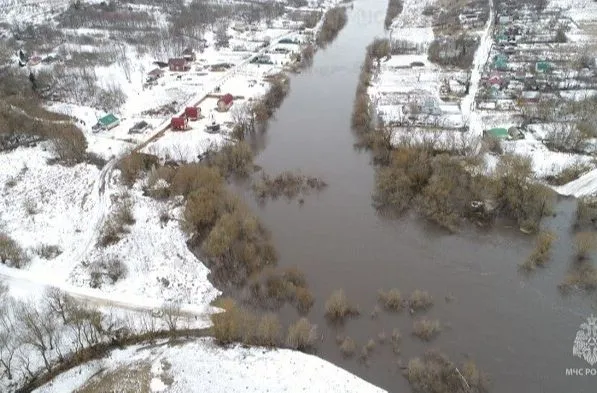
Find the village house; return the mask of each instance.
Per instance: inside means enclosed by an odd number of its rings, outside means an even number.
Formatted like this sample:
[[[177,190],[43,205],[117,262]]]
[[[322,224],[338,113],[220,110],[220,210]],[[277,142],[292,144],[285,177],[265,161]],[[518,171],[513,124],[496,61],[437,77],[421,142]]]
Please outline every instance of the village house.
[[[183,131],[188,129],[188,121],[187,117],[183,116],[179,117],[174,117],[171,119],[171,123],[170,125],[173,130],[178,131]]]
[[[95,127],[94,125],[94,130],[98,130],[100,129],[105,130],[109,130],[119,125],[120,121],[116,116],[112,114],[107,114],[109,115],[104,116],[99,119],[98,118],[98,122]]]
[[[186,59],[182,58],[170,58],[168,62],[169,69],[170,71],[179,72],[185,72],[190,70],[190,68],[191,68]]]
[[[198,120],[201,114],[201,112],[200,108],[194,107],[186,107],[185,110],[185,117],[190,120],[194,121]]]
[[[219,98],[217,102],[217,107],[218,111],[223,112],[225,112],[229,110],[233,103],[233,96],[230,94],[226,94]]]
[[[155,81],[160,78],[164,75],[164,71],[159,68],[155,68],[157,69],[154,69],[148,73],[147,80],[149,82]]]

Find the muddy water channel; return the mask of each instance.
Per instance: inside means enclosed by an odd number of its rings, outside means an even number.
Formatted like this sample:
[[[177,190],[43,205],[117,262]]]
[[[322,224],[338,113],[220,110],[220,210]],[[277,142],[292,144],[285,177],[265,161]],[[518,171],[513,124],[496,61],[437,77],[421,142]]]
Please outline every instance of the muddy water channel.
[[[517,267],[529,253],[533,241],[513,229],[501,228],[489,231],[465,230],[455,236],[440,232],[414,218],[386,219],[377,214],[370,201],[374,186],[374,171],[368,154],[354,150],[355,137],[350,130],[350,118],[359,69],[367,46],[376,35],[381,36],[387,0],[357,0],[346,27],[328,48],[319,52],[311,69],[293,78],[291,90],[269,127],[263,149],[255,161],[269,174],[298,169],[305,174],[322,177],[330,185],[319,194],[306,197],[304,205],[283,200],[271,201],[261,207],[246,190],[243,196],[272,232],[274,243],[280,255],[279,266],[297,266],[304,271],[317,301],[307,317],[318,326],[324,340],[318,344],[318,355],[391,392],[409,392],[410,388],[401,373],[399,365],[431,348],[439,349],[458,363],[468,355],[492,377],[491,392],[596,392],[597,377],[565,376],[566,368],[589,366],[572,355],[573,342],[579,326],[591,313],[594,300],[580,293],[562,297],[557,288],[571,263],[570,227],[575,205],[574,200],[561,200],[557,207],[557,216],[546,223],[559,235],[548,266],[528,276],[519,273]],[[411,335],[413,317],[406,311],[396,314],[382,312],[376,320],[369,316],[377,301],[377,290],[399,288],[404,296],[416,289],[428,290],[436,302],[426,315],[441,322],[444,329],[434,341],[424,343]],[[399,328],[403,336],[400,355],[394,354],[390,343],[376,345],[367,365],[355,358],[343,359],[336,342],[337,334],[349,334],[360,347],[383,331],[389,336],[394,328]],[[363,313],[340,328],[327,324],[324,316],[324,302],[332,291],[341,287]],[[281,311],[286,322],[297,320],[296,312],[287,307]]]

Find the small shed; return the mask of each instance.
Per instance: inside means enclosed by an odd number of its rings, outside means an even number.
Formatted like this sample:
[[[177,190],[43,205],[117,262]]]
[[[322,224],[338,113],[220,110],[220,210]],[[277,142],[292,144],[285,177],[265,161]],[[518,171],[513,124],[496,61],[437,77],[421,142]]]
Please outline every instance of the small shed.
[[[187,48],[183,50],[182,54],[183,58],[189,62],[193,62],[196,61],[196,55],[193,49],[189,48]]]
[[[217,107],[218,111],[223,112],[228,111],[232,105],[233,103],[233,96],[230,94],[226,94],[219,98],[217,102]]]
[[[98,123],[101,129],[108,130],[113,128],[119,125],[120,121],[116,116],[112,114],[108,114],[98,120]]]
[[[193,121],[199,120],[198,119],[200,115],[200,108],[194,107],[186,107],[185,110],[185,117],[190,120]]]
[[[144,130],[149,127],[149,124],[145,121],[141,121],[137,123],[134,126],[129,129],[129,133],[133,134],[137,133],[141,133]]]
[[[508,129],[504,128],[491,128],[493,129],[486,130],[483,132],[485,136],[489,136],[495,138],[499,140],[504,140],[509,139],[510,136],[508,132]]]
[[[171,120],[171,128],[174,130],[184,131],[184,130],[188,129],[188,120],[186,117],[182,116],[183,117],[173,117]]]
[[[174,71],[185,72],[190,70],[190,68],[191,68],[186,59],[182,58],[170,58],[168,62],[169,69],[170,71]]]
[[[535,65],[535,71],[539,73],[545,73],[550,71],[552,67],[550,63],[546,61],[537,61]]]

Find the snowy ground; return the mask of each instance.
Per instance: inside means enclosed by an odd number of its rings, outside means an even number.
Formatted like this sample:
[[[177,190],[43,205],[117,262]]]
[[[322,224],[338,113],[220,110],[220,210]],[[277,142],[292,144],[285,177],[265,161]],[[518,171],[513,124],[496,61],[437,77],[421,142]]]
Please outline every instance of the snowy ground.
[[[201,339],[181,345],[170,345],[166,344],[144,347],[136,347],[113,351],[109,358],[89,363],[58,376],[53,382],[34,391],[36,393],[59,393],[70,392],[82,387],[96,384],[100,381],[113,381],[114,385],[109,386],[107,382],[101,383],[118,392],[131,378],[150,388],[142,392],[161,392],[178,393],[195,392],[216,393],[239,392],[327,392],[349,393],[382,392],[384,391],[363,380],[317,357],[287,350],[269,350],[261,348],[243,348],[239,346],[224,349],[214,344],[211,339]],[[134,371],[126,378],[109,378],[126,369]]]

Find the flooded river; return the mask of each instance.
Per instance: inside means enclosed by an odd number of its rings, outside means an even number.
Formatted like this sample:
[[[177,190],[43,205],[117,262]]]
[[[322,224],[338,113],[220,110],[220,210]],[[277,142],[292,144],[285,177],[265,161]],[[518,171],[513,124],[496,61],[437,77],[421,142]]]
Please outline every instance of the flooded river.
[[[328,48],[317,53],[312,69],[292,78],[290,92],[270,124],[264,146],[255,161],[268,173],[276,174],[284,170],[299,170],[308,175],[321,176],[330,186],[319,194],[306,197],[304,205],[278,200],[259,207],[247,191],[245,198],[273,234],[273,241],[280,255],[280,267],[298,265],[305,273],[317,301],[308,316],[323,332],[323,342],[318,345],[318,355],[391,392],[410,392],[409,386],[400,373],[398,360],[407,361],[431,348],[440,349],[456,362],[470,356],[492,377],[492,392],[595,392],[597,377],[564,376],[566,368],[588,367],[588,363],[572,356],[573,341],[579,326],[591,313],[594,300],[582,295],[561,296],[557,288],[571,263],[570,226],[575,203],[572,199],[559,202],[556,217],[547,221],[559,237],[548,266],[527,277],[518,272],[517,267],[530,252],[532,240],[511,229],[503,228],[485,232],[473,230],[450,236],[409,217],[391,220],[380,217],[370,203],[375,179],[369,156],[352,148],[356,140],[350,128],[351,111],[360,68],[367,46],[375,36],[381,36],[387,0],[357,0],[345,28]],[[374,321],[369,315],[376,303],[378,289],[399,288],[405,296],[414,289],[426,290],[434,296],[435,304],[425,315],[441,320],[444,329],[436,339],[427,344],[411,336],[412,317],[406,312],[391,314],[383,312]],[[403,333],[402,350],[399,356],[394,355],[390,344],[378,345],[370,356],[370,365],[342,357],[336,343],[336,334],[349,334],[360,346],[383,330],[389,335],[396,326]],[[361,318],[350,320],[341,330],[328,325],[324,318],[324,302],[331,292],[341,287],[362,312]],[[283,312],[288,321],[298,316],[286,308]]]

